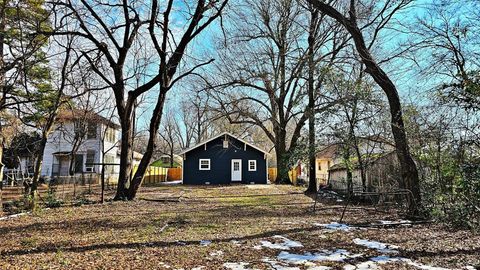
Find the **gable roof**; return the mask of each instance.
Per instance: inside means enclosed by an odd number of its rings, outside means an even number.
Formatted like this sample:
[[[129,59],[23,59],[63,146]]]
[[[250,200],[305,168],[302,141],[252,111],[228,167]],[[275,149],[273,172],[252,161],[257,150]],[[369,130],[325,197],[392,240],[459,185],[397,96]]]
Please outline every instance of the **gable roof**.
[[[325,147],[316,153],[316,158],[323,158],[332,159],[339,155],[340,150],[338,144],[332,144],[330,145]]]
[[[77,119],[90,121],[99,122],[108,126],[112,128],[119,129],[120,127],[121,126],[111,120],[92,111],[83,110],[79,109],[63,109],[65,110],[60,110],[57,116],[57,121],[60,122],[67,122],[77,120]]]
[[[270,155],[268,152],[258,147],[254,146],[254,145],[239,138],[228,132],[224,132],[220,134],[206,140],[194,146],[184,150],[178,154],[180,155],[184,154],[203,145],[220,137],[223,136],[227,135],[238,140],[243,143],[255,149],[268,155]]]

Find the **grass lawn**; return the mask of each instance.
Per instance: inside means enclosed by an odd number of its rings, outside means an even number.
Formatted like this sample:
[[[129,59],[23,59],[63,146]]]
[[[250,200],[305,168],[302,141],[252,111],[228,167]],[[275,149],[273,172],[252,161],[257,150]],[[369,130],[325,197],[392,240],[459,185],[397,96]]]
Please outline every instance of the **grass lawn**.
[[[312,199],[301,194],[302,189],[289,186],[262,185],[238,186],[215,187],[167,186],[142,188],[139,195],[141,199],[133,202],[116,202],[76,207],[64,207],[0,221],[0,269],[223,269],[328,269],[352,269],[370,266],[382,269],[424,269],[428,266],[461,269],[480,264],[480,236],[467,231],[454,231],[441,224],[371,228],[343,227],[330,223],[338,220],[341,213],[341,205],[321,205],[315,214],[311,214]],[[393,213],[380,213],[372,210],[351,208],[346,214],[344,222],[348,224],[377,223],[381,220],[394,221],[400,219]]]

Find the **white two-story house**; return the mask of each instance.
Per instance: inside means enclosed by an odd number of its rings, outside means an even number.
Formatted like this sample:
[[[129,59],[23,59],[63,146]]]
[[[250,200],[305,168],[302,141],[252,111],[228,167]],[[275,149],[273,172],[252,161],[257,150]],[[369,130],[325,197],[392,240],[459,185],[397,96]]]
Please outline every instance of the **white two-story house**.
[[[119,167],[119,134],[120,126],[112,121],[96,113],[80,110],[65,110],[60,112],[57,118],[55,129],[50,135],[48,139],[43,158],[42,171],[42,176],[47,178],[56,177],[69,176],[70,167],[74,175],[86,175],[91,178],[100,175],[102,168],[102,163],[110,165],[105,165],[105,170],[107,177],[118,175]],[[135,153],[134,160],[137,161],[142,158],[140,154]],[[73,160],[71,163],[72,150],[73,149]]]

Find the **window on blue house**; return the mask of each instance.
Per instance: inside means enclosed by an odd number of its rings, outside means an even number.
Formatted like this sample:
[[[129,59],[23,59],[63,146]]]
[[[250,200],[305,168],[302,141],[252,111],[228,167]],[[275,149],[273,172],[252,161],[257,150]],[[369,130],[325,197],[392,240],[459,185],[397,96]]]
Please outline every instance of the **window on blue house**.
[[[258,170],[256,168],[256,160],[249,160],[248,163],[248,170],[250,171],[254,171]]]
[[[200,159],[199,162],[199,170],[210,170],[210,159]]]

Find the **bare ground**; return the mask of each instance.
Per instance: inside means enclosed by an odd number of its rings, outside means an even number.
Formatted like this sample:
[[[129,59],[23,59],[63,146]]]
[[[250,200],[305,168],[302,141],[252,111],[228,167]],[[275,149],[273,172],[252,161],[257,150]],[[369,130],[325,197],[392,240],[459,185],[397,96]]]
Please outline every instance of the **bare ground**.
[[[362,267],[362,263],[378,256],[386,256],[403,259],[372,265],[380,269],[428,269],[434,267],[461,269],[480,265],[480,236],[467,231],[450,230],[446,225],[432,223],[421,225],[342,230],[331,230],[320,225],[338,221],[343,205],[321,205],[317,212],[312,214],[312,199],[301,194],[302,189],[289,186],[256,186],[196,187],[180,186],[146,187],[141,190],[138,201],[130,202],[114,202],[76,207],[63,207],[0,221],[0,269],[230,269],[291,269],[318,269],[322,266],[340,269],[347,267]],[[348,224],[377,223],[381,220],[400,220],[395,214],[374,211],[370,209],[350,208],[346,215],[344,222]],[[295,261],[281,260],[279,253],[294,255],[326,254],[339,249],[358,255],[337,260]],[[392,254],[354,243],[355,238],[376,241],[397,246],[398,253]],[[261,243],[281,244],[280,235],[303,245],[282,250],[266,247]]]

